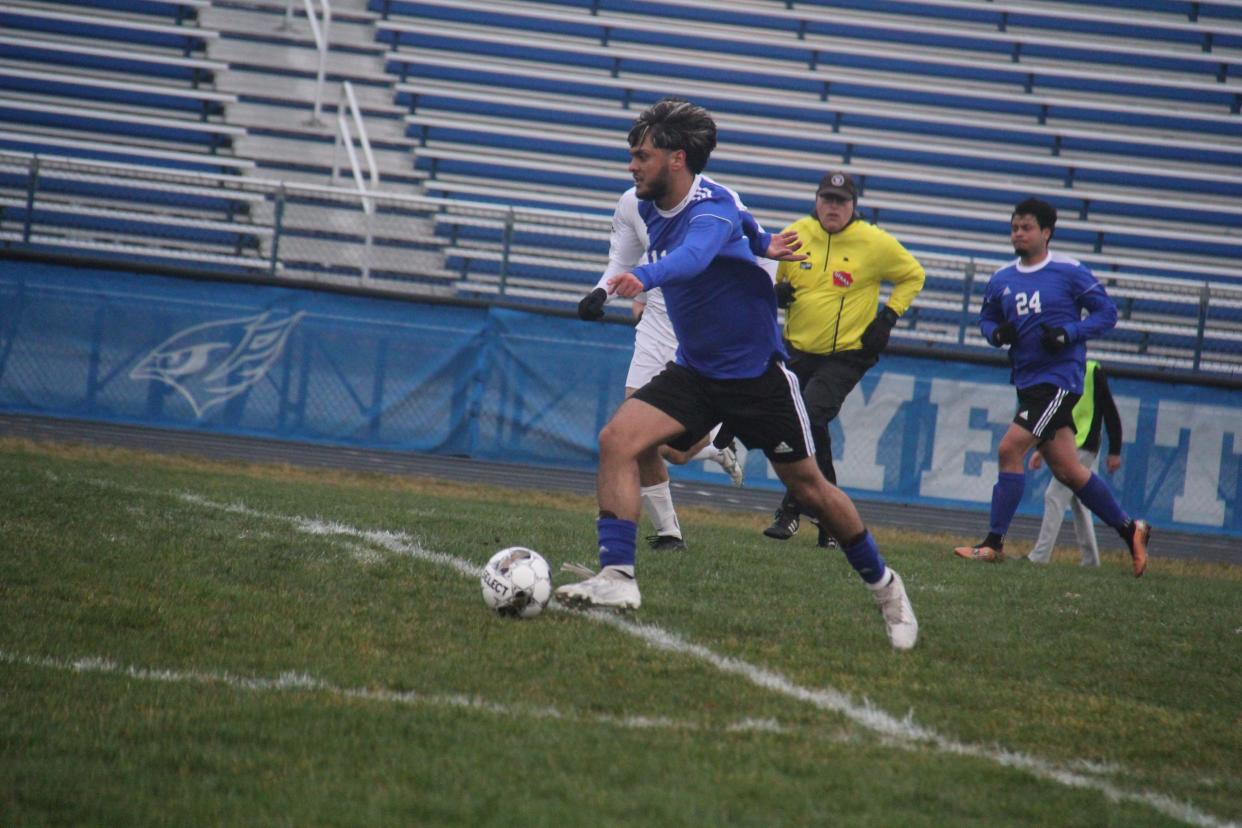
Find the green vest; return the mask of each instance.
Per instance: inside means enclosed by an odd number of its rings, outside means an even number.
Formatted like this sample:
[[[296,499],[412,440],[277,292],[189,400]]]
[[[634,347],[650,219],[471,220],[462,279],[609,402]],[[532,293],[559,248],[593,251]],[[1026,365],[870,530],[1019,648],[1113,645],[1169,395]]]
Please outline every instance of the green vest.
[[[1076,431],[1076,444],[1080,449],[1087,439],[1095,413],[1094,404],[1094,374],[1100,363],[1094,360],[1087,360],[1082,394],[1072,411],[1072,416]]]

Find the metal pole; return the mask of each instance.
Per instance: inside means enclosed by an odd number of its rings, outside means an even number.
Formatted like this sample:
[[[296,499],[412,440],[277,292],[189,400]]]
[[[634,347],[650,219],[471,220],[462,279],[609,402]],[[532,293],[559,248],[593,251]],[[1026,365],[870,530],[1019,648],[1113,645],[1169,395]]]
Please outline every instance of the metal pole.
[[[1200,290],[1200,301],[1193,362],[1193,370],[1200,370],[1205,337],[1210,295],[1210,283],[1204,282]]]
[[[364,203],[366,238],[364,250],[364,256],[361,277],[363,282],[367,282],[370,276],[372,252],[373,248],[373,225],[374,205],[373,201],[364,198]]]
[[[502,241],[503,245],[498,287],[498,295],[504,296],[506,291],[506,285],[509,266],[510,251],[514,230],[515,216],[511,206],[506,213]]]
[[[23,243],[29,243],[32,229],[34,202],[38,179],[40,163],[39,155],[35,154],[31,160],[27,191],[25,224],[23,231]]]
[[[322,42],[319,46],[319,57],[317,75],[317,86],[313,119],[316,123],[320,123],[320,118],[322,106],[323,89],[326,71],[326,60],[330,42],[331,9],[329,0],[323,0]]]
[[[278,252],[283,220],[286,196],[286,189],[282,182],[277,193],[274,213],[273,230],[269,271],[270,275],[275,275],[279,263]]]
[[[337,127],[334,138],[333,158],[331,180],[332,185],[337,186],[339,179],[339,154],[343,138],[343,133],[349,129],[343,115],[345,100],[344,86],[338,99],[338,108]],[[348,139],[352,142],[352,136]]]
[[[965,269],[961,316],[959,322],[959,335],[958,340],[959,344],[965,344],[965,338],[969,318],[973,284],[977,268],[976,264],[973,258],[968,261]]]

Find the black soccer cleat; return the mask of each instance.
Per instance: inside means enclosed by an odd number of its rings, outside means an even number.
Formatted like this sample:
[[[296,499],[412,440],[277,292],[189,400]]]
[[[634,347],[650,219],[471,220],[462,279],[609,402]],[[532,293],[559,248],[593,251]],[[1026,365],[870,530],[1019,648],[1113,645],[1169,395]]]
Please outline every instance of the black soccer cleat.
[[[683,551],[687,549],[687,545],[681,537],[670,535],[657,535],[648,536],[647,540],[652,550],[663,551]]]
[[[840,547],[837,541],[824,526],[820,525],[818,529],[817,545],[821,548],[831,549]]]
[[[779,509],[775,512],[773,523],[762,532],[765,536],[779,540],[788,540],[798,531],[800,524],[800,518],[797,512],[789,512]]]

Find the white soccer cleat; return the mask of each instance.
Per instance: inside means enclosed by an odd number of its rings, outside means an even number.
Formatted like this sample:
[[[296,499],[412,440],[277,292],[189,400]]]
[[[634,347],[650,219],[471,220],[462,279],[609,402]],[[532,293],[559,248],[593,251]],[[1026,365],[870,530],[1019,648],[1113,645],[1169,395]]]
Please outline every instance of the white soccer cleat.
[[[554,593],[559,604],[572,609],[608,608],[623,609],[638,609],[641,603],[641,595],[635,578],[613,567],[605,567],[602,571],[580,582],[559,587]]]
[[[918,623],[909,600],[902,580],[898,573],[890,568],[892,577],[888,585],[873,592],[879,606],[886,625],[888,636],[893,647],[900,650],[908,650],[915,646],[918,636]]]
[[[729,476],[734,487],[742,487],[744,479],[744,471],[738,460],[736,452],[732,445],[731,445],[720,450],[715,460]]]

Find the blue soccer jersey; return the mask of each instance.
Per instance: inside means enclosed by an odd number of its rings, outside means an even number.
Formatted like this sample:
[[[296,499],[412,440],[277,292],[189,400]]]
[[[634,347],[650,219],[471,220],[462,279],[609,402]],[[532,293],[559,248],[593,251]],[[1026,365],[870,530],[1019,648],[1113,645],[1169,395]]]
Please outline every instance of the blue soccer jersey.
[[[647,231],[646,263],[632,271],[647,290],[661,287],[669,316],[678,340],[677,362],[711,379],[749,379],[762,375],[774,357],[787,358],[780,336],[772,277],[757,262],[743,227],[753,221],[732,191],[704,177],[697,175],[685,199],[671,211],[662,211],[651,200],[638,200],[638,209]]]
[[[1045,382],[1081,395],[1085,368],[1086,340],[1103,335],[1116,324],[1117,314],[1115,305],[1088,268],[1069,256],[1050,252],[1042,263],[1026,267],[1017,260],[996,271],[986,288],[980,316],[980,330],[989,343],[994,329],[1008,321],[1017,328],[1017,341],[1010,346],[1011,380],[1018,390]],[[1065,328],[1070,345],[1057,353],[1050,352],[1041,342],[1044,328]]]

